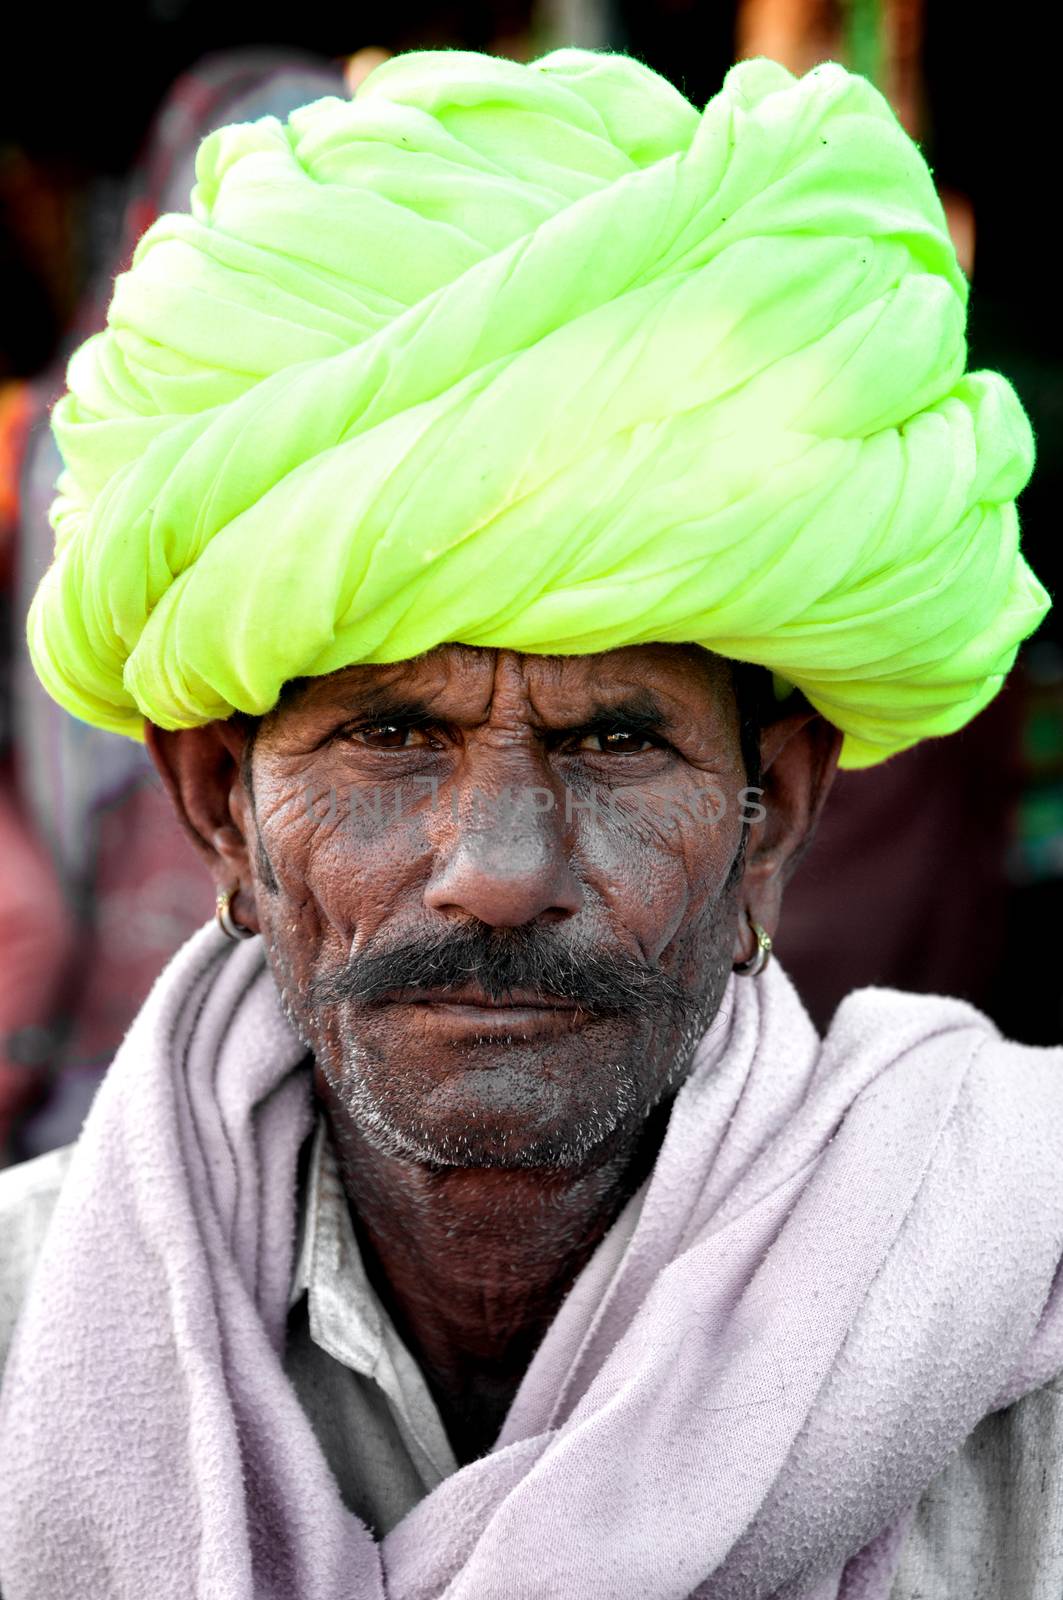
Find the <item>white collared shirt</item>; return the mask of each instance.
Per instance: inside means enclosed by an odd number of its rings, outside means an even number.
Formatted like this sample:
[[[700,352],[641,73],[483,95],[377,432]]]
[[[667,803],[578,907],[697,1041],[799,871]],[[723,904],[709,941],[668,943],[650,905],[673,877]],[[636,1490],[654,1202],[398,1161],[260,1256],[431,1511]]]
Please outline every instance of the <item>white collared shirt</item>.
[[[291,1295],[285,1368],[313,1422],[345,1500],[381,1535],[458,1466],[441,1418],[422,1373],[400,1337],[367,1276],[325,1120],[320,1116],[313,1136],[300,1211],[300,1233]]]

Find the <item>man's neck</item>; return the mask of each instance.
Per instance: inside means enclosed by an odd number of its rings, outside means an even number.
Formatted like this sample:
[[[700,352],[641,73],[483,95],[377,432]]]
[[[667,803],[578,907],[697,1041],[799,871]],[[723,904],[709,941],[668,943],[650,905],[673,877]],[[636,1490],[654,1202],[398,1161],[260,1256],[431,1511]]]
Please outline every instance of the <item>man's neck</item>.
[[[343,1182],[371,1281],[420,1366],[436,1400],[459,1462],[475,1459],[493,1445],[527,1366],[575,1279],[625,1204],[652,1168],[667,1124],[670,1102],[657,1108],[629,1144],[592,1168],[575,1173],[551,1169],[443,1168],[383,1154],[343,1117],[329,1114]]]

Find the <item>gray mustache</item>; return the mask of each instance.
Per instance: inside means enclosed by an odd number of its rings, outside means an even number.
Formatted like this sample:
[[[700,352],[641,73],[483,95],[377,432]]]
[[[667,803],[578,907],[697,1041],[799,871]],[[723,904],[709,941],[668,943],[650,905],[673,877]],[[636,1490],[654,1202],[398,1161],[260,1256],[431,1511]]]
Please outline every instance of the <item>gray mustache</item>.
[[[681,1024],[697,1014],[697,1000],[665,971],[625,954],[614,954],[586,946],[573,947],[540,927],[494,929],[483,925],[413,939],[376,952],[366,951],[354,955],[345,967],[310,980],[308,999],[317,1008],[344,1003],[368,1007],[401,990],[425,989],[456,990],[474,980],[493,1001],[502,1002],[515,991],[533,991],[549,998],[568,1001],[589,1012],[615,1016],[636,1014],[649,1009],[667,1011]]]

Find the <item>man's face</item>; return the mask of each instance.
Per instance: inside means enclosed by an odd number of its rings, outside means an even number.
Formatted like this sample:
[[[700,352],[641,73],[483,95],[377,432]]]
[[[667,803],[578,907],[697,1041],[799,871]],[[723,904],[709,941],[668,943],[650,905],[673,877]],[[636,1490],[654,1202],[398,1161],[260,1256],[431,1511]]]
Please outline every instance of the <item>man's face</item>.
[[[353,668],[298,686],[258,728],[252,761],[254,803],[236,802],[251,857],[258,921],[287,1010],[312,1052],[331,1101],[340,1103],[366,1138],[394,1155],[460,1166],[593,1166],[630,1138],[652,1108],[684,1076],[694,1045],[718,1007],[733,958],[746,782],[730,666],[694,647],[650,645],[563,659],[447,645],[411,662]]]

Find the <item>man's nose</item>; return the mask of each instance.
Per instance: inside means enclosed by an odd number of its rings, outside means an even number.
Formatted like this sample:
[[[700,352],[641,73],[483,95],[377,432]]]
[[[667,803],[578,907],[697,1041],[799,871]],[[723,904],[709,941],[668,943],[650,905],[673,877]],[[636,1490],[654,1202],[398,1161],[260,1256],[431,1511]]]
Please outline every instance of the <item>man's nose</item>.
[[[458,823],[452,848],[437,858],[437,865],[424,895],[427,908],[452,916],[471,917],[491,926],[512,927],[538,922],[562,920],[582,909],[584,890],[569,861],[564,826],[554,809],[543,811],[532,796],[531,802],[498,805],[494,813]]]

